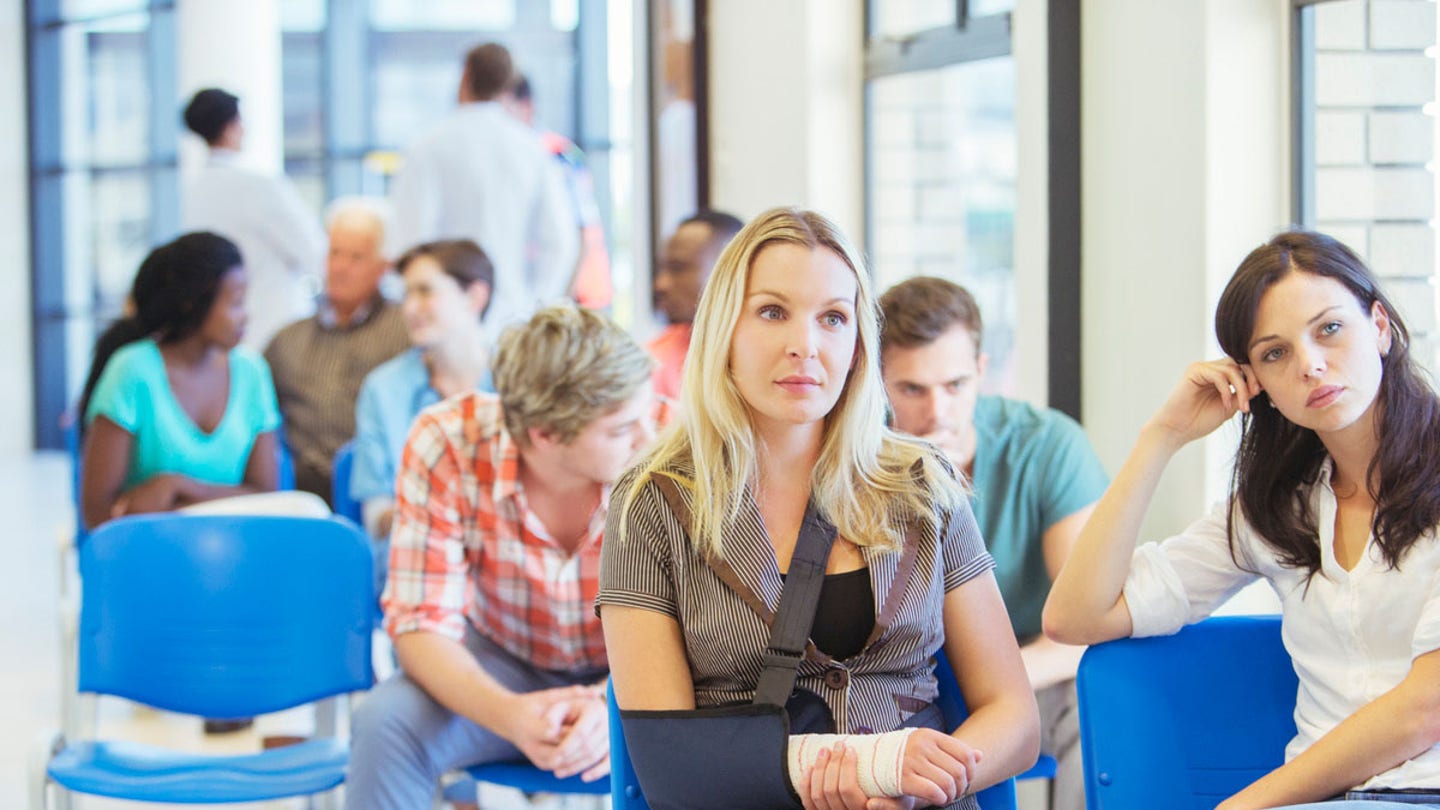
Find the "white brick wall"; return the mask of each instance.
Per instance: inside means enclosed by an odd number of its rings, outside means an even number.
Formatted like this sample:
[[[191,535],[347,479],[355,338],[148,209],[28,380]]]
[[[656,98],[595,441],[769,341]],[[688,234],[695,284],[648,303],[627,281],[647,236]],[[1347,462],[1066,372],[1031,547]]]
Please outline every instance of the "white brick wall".
[[[1433,174],[1423,166],[1412,167],[1320,168],[1315,172],[1316,216],[1319,221],[1344,220],[1358,221],[1371,220],[1426,220],[1432,216],[1434,208]]]
[[[1364,0],[1341,0],[1337,2],[1321,3],[1315,7],[1316,46],[1322,50],[1363,50],[1366,46],[1366,9]]]
[[[1436,324],[1435,287],[1431,279],[1417,280],[1407,279],[1403,280],[1383,279],[1382,285],[1387,297],[1398,310],[1411,334],[1418,335],[1433,335]]]
[[[1369,48],[1376,50],[1401,49],[1406,50],[1421,50],[1436,43],[1436,6],[1428,0],[1371,0],[1369,20]]]
[[[1435,273],[1436,238],[1434,229],[1425,223],[1377,224],[1370,227],[1370,238],[1366,254],[1373,269],[1379,275],[1390,277],[1433,277]]]
[[[1435,68],[1433,59],[1422,54],[1383,52],[1351,53],[1328,53],[1323,51],[1316,56],[1316,102],[1322,107],[1419,106],[1435,100]]]
[[[1437,239],[1432,219],[1437,211],[1434,169],[1436,134],[1433,109],[1436,105],[1436,63],[1430,52],[1438,38],[1435,0],[1342,0],[1315,5],[1315,167],[1313,176],[1316,226],[1351,246],[1372,266],[1412,333],[1417,361],[1440,370],[1440,335],[1437,331]]]
[[[1366,160],[1367,143],[1366,116],[1362,111],[1317,111],[1315,140],[1316,164],[1322,166],[1352,166],[1364,164]]]
[[[1434,154],[1434,118],[1418,110],[1398,112],[1374,112],[1369,115],[1369,162],[1376,164],[1426,164]]]

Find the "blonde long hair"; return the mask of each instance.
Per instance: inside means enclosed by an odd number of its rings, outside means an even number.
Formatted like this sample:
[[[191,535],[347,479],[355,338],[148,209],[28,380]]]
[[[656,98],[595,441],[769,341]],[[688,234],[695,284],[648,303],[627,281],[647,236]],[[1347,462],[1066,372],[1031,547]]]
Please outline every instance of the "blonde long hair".
[[[720,555],[722,530],[740,513],[746,485],[755,482],[757,442],[749,411],[730,374],[729,357],[734,329],[743,307],[749,274],[758,253],[772,244],[787,244],[832,251],[848,265],[858,281],[855,305],[858,334],[854,365],[835,406],[826,418],[820,453],[811,477],[812,499],[845,539],[857,545],[893,549],[900,546],[906,525],[915,520],[934,520],[937,508],[955,508],[963,501],[963,490],[953,472],[927,445],[885,428],[885,401],[878,363],[878,309],[859,255],[831,221],[816,212],[778,207],[760,215],[743,228],[720,255],[702,295],[694,322],[692,343],[684,366],[679,416],[640,463],[630,488],[624,494],[623,509],[628,509],[651,475],[667,475],[691,490],[693,497],[691,540],[699,552]],[[687,461],[694,467],[693,480],[675,473]]]

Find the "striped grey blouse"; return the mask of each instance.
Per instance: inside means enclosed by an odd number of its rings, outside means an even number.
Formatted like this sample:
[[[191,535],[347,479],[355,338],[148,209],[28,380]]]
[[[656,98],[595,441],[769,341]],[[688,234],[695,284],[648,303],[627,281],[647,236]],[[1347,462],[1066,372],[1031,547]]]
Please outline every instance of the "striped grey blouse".
[[[942,646],[944,594],[995,566],[984,546],[969,505],[953,512],[939,514],[913,534],[918,541],[910,576],[900,581],[901,552],[864,548],[876,603],[877,626],[860,653],[838,662],[812,648],[799,669],[798,685],[823,697],[841,733],[875,733],[893,730],[938,696],[931,654]],[[674,617],[681,627],[698,707],[752,701],[770,631],[763,619],[725,583],[693,548],[654,480],[644,485],[628,511],[612,502],[602,548],[597,606],[610,604],[655,611]],[[747,492],[737,522],[723,537],[724,558],[744,585],[773,613],[783,587],[775,555],[753,498]],[[628,492],[633,470],[612,489],[617,494]],[[687,480],[693,477],[691,470],[677,467],[673,472]],[[677,487],[682,498],[689,500],[689,489]],[[880,619],[892,613],[887,627]]]

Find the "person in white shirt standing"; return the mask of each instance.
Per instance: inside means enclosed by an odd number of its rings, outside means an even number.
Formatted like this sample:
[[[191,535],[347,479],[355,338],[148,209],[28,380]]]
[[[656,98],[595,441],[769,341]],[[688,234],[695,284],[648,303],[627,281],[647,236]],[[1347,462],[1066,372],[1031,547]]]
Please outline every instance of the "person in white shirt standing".
[[[246,302],[249,321],[243,344],[259,352],[282,326],[315,312],[314,298],[319,289],[319,272],[325,252],[325,239],[318,218],[285,178],[265,174],[244,166],[240,160],[244,134],[237,96],[221,89],[209,88],[198,91],[183,111],[185,126],[208,143],[209,152],[206,164],[183,191],[181,216],[184,231],[213,231],[231,240],[239,247],[250,278]]]
[[[475,47],[467,54],[458,94],[459,108],[409,147],[391,188],[396,216],[393,246],[399,249],[438,239],[470,238],[479,244],[495,265],[495,296],[486,318],[487,335],[495,335],[505,324],[527,318],[539,304],[565,296],[578,259],[579,237],[561,171],[535,132],[508,114],[499,99],[514,77],[514,64],[508,49],[492,42]]]

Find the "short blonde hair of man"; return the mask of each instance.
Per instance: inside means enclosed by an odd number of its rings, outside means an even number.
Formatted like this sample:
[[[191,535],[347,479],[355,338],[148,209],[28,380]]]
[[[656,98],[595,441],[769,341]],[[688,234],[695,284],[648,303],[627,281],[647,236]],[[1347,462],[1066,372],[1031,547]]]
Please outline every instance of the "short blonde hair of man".
[[[491,366],[494,383],[501,402],[506,430],[521,446],[530,444],[529,429],[539,429],[567,444],[594,420],[614,411],[635,395],[651,378],[654,360],[627,332],[603,315],[572,305],[558,305],[539,310],[528,322],[507,328],[500,338]]]
[[[933,449],[916,439],[893,432],[886,427],[886,401],[878,364],[879,312],[862,258],[836,226],[821,214],[795,208],[775,208],[755,218],[733,238],[719,257],[699,303],[683,375],[679,416],[641,463],[624,502],[627,509],[652,474],[664,474],[677,461],[689,460],[694,465],[695,479],[679,481],[694,492],[690,537],[698,550],[719,555],[723,528],[738,516],[746,486],[755,484],[757,443],[749,408],[736,387],[728,365],[734,329],[743,310],[750,271],[758,255],[770,245],[787,244],[833,252],[850,268],[857,282],[855,310],[858,333],[853,366],[835,406],[825,419],[821,452],[811,477],[811,494],[821,512],[836,526],[842,537],[858,545],[894,549],[902,543],[906,526],[915,520],[934,521],[937,508],[957,508],[965,497],[955,474]]]

